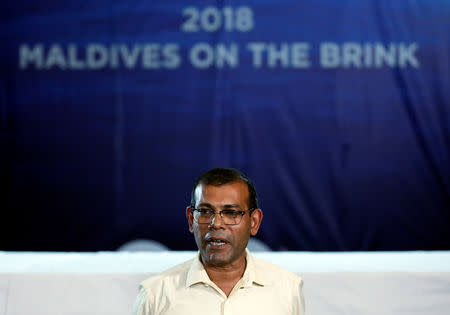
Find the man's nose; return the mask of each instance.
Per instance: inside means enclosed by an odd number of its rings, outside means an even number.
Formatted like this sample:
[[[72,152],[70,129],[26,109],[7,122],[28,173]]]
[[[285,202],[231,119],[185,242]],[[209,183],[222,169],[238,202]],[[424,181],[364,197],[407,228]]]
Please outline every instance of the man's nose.
[[[209,225],[210,227],[217,228],[223,225],[223,220],[219,212],[216,212],[212,217],[211,221]]]

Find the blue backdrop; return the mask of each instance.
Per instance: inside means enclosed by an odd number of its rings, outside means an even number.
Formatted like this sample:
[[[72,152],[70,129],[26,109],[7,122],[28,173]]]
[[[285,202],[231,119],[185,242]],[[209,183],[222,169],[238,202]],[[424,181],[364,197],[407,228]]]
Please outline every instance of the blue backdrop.
[[[0,250],[111,250],[134,238],[152,238],[176,250],[196,248],[188,231],[185,213],[194,179],[210,167],[237,167],[254,180],[265,217],[258,237],[275,250],[383,250],[450,249],[450,1],[333,0],[299,1],[290,0],[208,1],[43,1],[5,3],[1,12],[1,176],[6,191],[1,205],[5,235],[0,239]]]

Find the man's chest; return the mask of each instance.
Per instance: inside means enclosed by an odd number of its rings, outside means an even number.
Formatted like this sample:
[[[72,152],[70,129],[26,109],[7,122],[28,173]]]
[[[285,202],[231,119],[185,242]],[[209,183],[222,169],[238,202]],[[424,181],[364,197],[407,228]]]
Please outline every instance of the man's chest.
[[[241,315],[256,314],[260,315],[269,314],[292,314],[292,297],[281,298],[278,294],[264,287],[256,286],[240,288],[227,297],[221,294],[211,287],[200,285],[194,288],[190,288],[177,294],[165,296],[161,301],[156,314],[161,315],[204,315]]]

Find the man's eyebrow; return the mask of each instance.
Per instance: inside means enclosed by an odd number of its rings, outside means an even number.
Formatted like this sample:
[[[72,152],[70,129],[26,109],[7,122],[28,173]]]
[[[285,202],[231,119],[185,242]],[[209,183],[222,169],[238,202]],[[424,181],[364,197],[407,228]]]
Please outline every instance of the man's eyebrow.
[[[224,209],[235,208],[240,208],[240,205],[236,204],[228,204],[223,206]]]
[[[236,208],[240,208],[240,205],[236,204],[227,204],[223,206],[222,209],[229,209]],[[198,205],[198,207],[207,207],[212,209],[216,209],[212,204],[203,202]]]
[[[214,209],[214,205],[213,207],[210,203],[201,203],[197,206],[200,207],[207,207],[213,209]]]

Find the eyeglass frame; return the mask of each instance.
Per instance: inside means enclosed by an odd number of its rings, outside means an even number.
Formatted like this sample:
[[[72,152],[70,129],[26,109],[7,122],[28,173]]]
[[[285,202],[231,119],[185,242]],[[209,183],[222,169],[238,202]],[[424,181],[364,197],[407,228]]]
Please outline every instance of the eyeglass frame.
[[[211,209],[207,209],[212,211],[210,212],[214,212],[212,213],[210,219],[208,223],[199,223],[194,214],[195,210],[196,211],[200,212],[201,209],[191,206],[191,210],[194,222],[198,224],[206,224],[210,225],[212,221],[216,214],[220,214],[219,215],[225,225],[231,225],[229,226],[239,225],[242,221],[243,216],[248,212],[250,217],[252,212],[256,210],[258,208],[252,208],[245,210],[224,209],[219,211],[218,211]],[[223,215],[223,211],[233,211],[237,212],[241,214],[241,217],[239,223],[229,224],[225,223]]]

